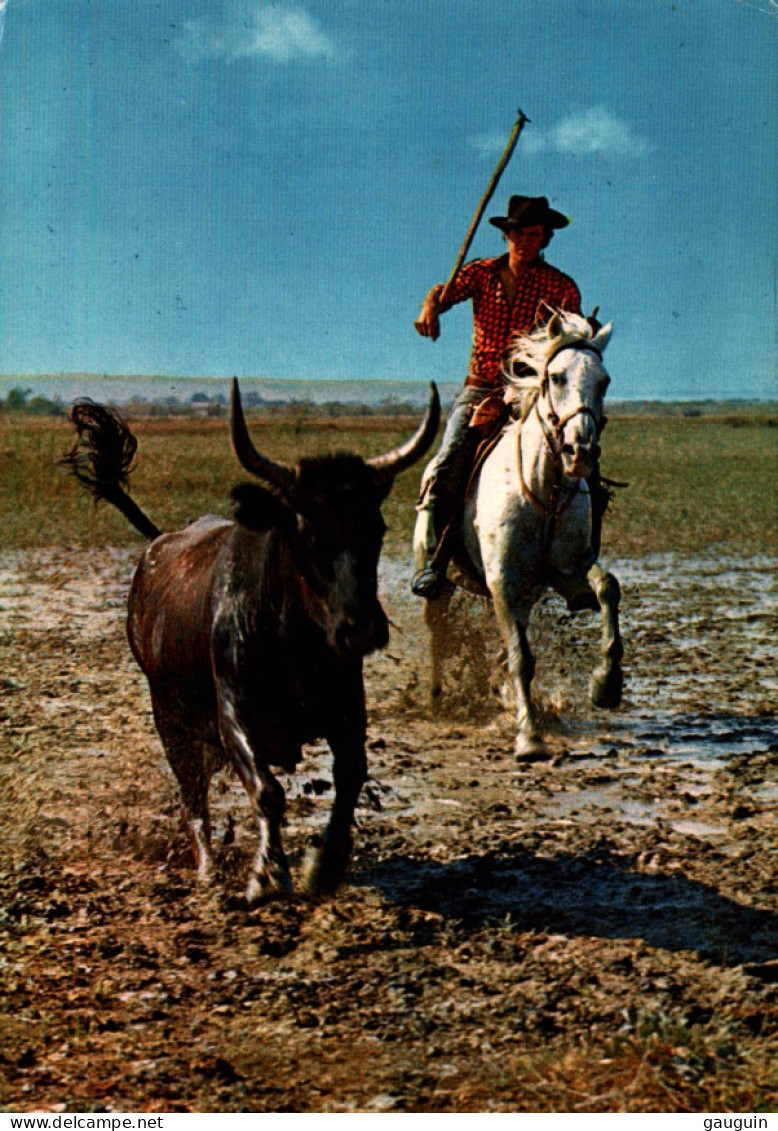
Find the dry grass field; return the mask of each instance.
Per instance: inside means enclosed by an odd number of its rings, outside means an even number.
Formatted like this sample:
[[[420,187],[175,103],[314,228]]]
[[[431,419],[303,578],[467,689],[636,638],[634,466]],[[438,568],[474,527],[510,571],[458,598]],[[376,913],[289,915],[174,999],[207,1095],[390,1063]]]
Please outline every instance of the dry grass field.
[[[767,407],[694,416],[632,414],[624,407],[613,411],[604,439],[603,474],[630,483],[609,517],[605,536],[609,547],[625,557],[662,550],[691,553],[720,544],[730,544],[745,553],[775,550],[778,543],[778,412]],[[54,461],[71,442],[71,428],[65,420],[0,413],[0,545],[8,549],[59,544],[134,544],[136,536],[122,519],[105,508],[96,513],[86,506],[80,490],[57,471]],[[229,514],[228,488],[243,475],[230,450],[226,420],[217,418],[138,418],[128,417],[139,440],[138,468],[133,478],[133,494],[163,529],[174,528],[206,512]],[[366,456],[386,450],[410,434],[417,420],[380,415],[340,419],[302,418],[290,411],[289,420],[249,415],[257,445],[272,458],[289,458],[345,448]],[[399,479],[386,507],[388,553],[398,555],[408,552],[419,473],[411,471]]]
[[[53,464],[72,439],[65,420],[0,415],[0,1109],[8,1111],[493,1112],[761,1112],[778,1110],[778,749],[775,661],[778,473],[778,420],[770,408],[653,414],[614,409],[604,441],[603,473],[629,483],[607,516],[603,555],[622,583],[626,690],[618,713],[595,712],[583,696],[600,632],[592,616],[571,617],[553,597],[540,604],[533,619],[537,698],[551,731],[552,760],[523,766],[512,757],[512,720],[494,693],[497,646],[486,602],[462,600],[456,611],[459,638],[442,719],[427,715],[425,645],[419,606],[408,593],[409,547],[419,469],[400,477],[384,511],[389,528],[380,574],[381,595],[394,629],[388,649],[366,662],[370,775],[359,806],[352,871],[335,898],[312,903],[298,896],[249,911],[241,898],[255,837],[242,787],[225,771],[212,785],[218,877],[213,889],[196,888],[171,776],[153,726],[148,693],[123,636],[126,592],[142,541],[113,510],[94,506]],[[229,487],[241,477],[222,419],[139,419],[134,497],[161,528],[171,528],[208,511],[229,514]],[[340,448],[374,455],[410,433],[416,421],[382,416],[307,421],[291,413],[289,419],[249,419],[256,444],[274,458]],[[329,752],[315,743],[294,775],[279,776],[289,796],[285,835],[294,874],[327,812],[332,786]]]

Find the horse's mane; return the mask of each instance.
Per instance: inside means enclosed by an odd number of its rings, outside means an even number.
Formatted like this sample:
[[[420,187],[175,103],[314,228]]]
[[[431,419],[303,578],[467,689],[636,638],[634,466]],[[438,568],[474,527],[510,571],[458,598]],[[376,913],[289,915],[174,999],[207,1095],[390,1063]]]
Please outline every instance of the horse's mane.
[[[555,318],[560,324],[559,332],[550,337],[548,326],[543,326],[524,334],[516,334],[508,343],[503,353],[501,363],[501,374],[509,388],[516,390],[522,402],[522,419],[527,415],[537,397],[548,357],[565,346],[591,341],[596,332],[595,328],[584,316],[566,311],[554,312]]]

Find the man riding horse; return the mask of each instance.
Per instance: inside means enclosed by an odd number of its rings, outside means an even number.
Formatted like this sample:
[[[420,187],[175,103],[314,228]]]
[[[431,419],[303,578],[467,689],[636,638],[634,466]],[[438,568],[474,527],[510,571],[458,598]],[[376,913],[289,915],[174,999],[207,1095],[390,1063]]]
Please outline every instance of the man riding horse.
[[[445,302],[440,304],[443,285],[434,286],[425,299],[416,325],[419,334],[434,340],[439,336],[439,314],[462,301],[472,298],[474,331],[470,364],[464,388],[454,402],[438,453],[426,470],[417,510],[427,518],[427,564],[415,573],[410,584],[414,595],[433,599],[440,591],[450,559],[451,538],[443,535],[459,515],[480,433],[471,423],[476,408],[502,388],[501,366],[503,351],[511,339],[547,322],[556,309],[580,314],[580,293],[574,280],[546,262],[540,253],[548,245],[556,230],[568,226],[568,218],[550,207],[547,198],[512,195],[505,216],[490,217],[490,223],[502,231],[508,244],[508,253],[495,258],[474,260],[466,264],[447,287]],[[592,505],[592,548],[598,553],[601,518],[608,500],[596,469],[589,481]]]

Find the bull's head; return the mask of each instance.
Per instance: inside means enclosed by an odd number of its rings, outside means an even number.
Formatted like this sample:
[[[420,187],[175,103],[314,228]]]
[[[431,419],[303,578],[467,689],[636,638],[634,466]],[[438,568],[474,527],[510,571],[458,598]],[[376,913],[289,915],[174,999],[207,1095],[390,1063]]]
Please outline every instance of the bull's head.
[[[233,489],[237,522],[254,531],[279,530],[286,539],[301,580],[310,592],[309,612],[327,635],[329,644],[344,655],[362,656],[387,644],[388,624],[377,594],[377,567],[385,528],[380,508],[398,474],[418,461],[431,446],[439,428],[440,404],[436,387],[432,385],[428,409],[416,433],[401,447],[367,461],[355,455],[336,455],[301,460],[295,467],[272,460],[258,453],[248,434],[237,381],[233,380],[231,402],[231,437],[236,456],[243,467],[273,489],[245,483]]]

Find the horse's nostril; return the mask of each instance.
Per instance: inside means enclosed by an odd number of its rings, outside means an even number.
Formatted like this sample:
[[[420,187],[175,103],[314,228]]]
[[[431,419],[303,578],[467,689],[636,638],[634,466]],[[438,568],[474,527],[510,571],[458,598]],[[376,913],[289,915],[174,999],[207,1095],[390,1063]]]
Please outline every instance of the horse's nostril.
[[[569,444],[564,444],[561,449],[563,454],[570,456],[573,456],[575,452],[573,445]]]

